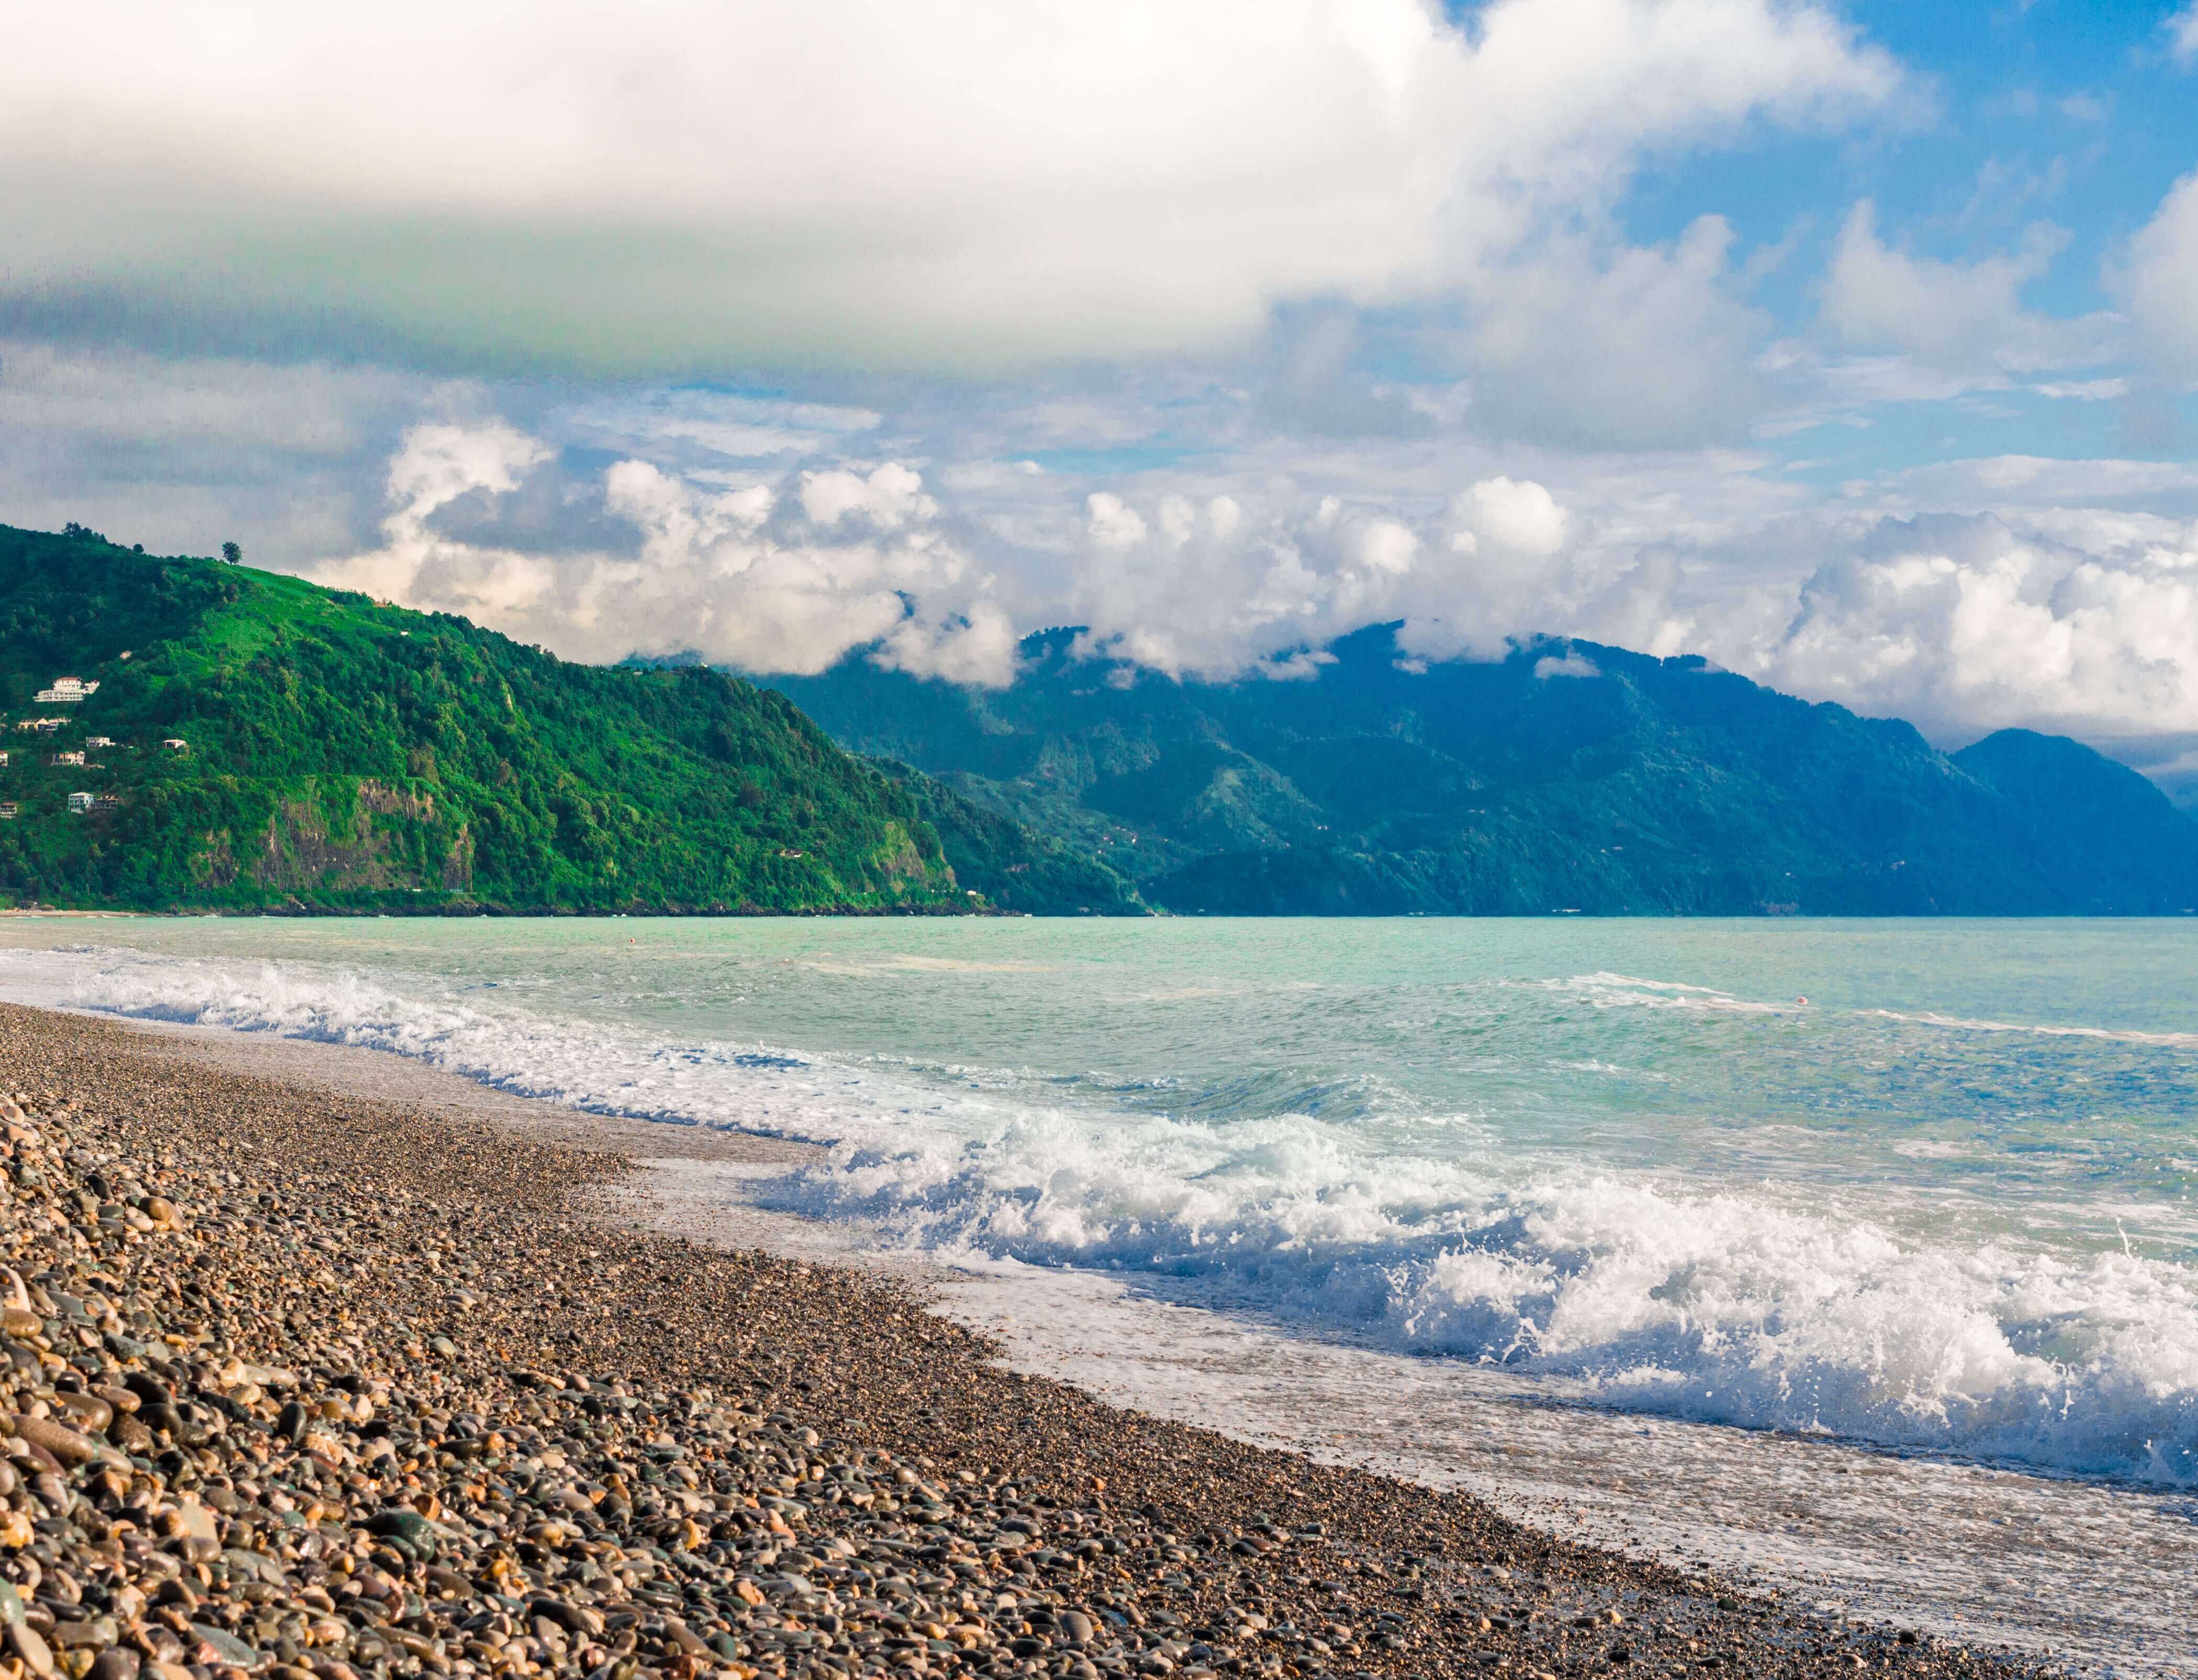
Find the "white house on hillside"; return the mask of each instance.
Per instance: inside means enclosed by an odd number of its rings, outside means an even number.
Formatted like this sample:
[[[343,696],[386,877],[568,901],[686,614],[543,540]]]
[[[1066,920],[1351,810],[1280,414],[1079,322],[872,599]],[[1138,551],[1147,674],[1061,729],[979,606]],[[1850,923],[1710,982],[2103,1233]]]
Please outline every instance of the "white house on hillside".
[[[85,683],[73,677],[63,677],[56,679],[53,686],[38,692],[34,698],[34,704],[67,703],[82,700],[96,693],[100,685],[97,681]]]

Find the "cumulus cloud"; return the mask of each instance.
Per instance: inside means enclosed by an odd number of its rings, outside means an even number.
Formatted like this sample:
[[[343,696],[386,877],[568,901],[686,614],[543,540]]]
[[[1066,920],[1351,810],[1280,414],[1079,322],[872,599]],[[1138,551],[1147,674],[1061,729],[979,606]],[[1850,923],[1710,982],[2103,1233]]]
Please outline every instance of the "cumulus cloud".
[[[1476,551],[1483,536],[1497,547],[1534,556],[1554,555],[1564,544],[1569,515],[1544,485],[1531,480],[1517,481],[1501,476],[1478,482],[1460,496],[1454,508],[1457,528],[1452,544],[1468,552]]]
[[[1110,491],[1093,494],[1070,553],[1040,578],[1026,573],[1011,584],[1038,622],[1073,622],[1087,627],[1086,649],[1176,676],[1232,677],[1245,672],[1300,680],[1316,676],[1321,644],[1374,620],[1407,619],[1413,648],[1440,657],[1499,655],[1514,638],[1536,635],[1599,598],[1625,563],[1573,543],[1580,524],[1539,482],[1495,477],[1414,514],[1288,486],[1197,499],[1164,494],[1147,510]]]
[[[584,0],[543,0],[518,29],[495,0],[349,10],[241,0],[208,14],[141,0],[87,0],[15,15],[0,66],[0,189],[13,276],[62,309],[81,292],[110,324],[264,336],[273,320],[491,367],[532,362],[640,371],[826,362],[970,368],[1064,357],[1132,355],[1249,341],[1278,301],[1324,298],[1373,305],[1433,294],[1555,224],[1602,218],[1646,152],[1732,137],[1748,122],[1835,123],[1894,98],[1900,72],[1827,7],[1783,0],[1495,0],[1458,25],[1416,0],[1120,0],[1104,7],[1039,0],[1007,15],[941,0],[823,0],[800,7],[731,7],[683,0],[604,15]]]
[[[2112,322],[2100,317],[2072,323],[2024,309],[2022,288],[2043,276],[2067,241],[2065,230],[2039,223],[2027,230],[2020,252],[1963,264],[1915,256],[1890,247],[1877,235],[1875,206],[1867,200],[1855,206],[1844,225],[1823,291],[1822,321],[1838,340],[1852,350],[1897,352],[1933,369],[1965,375],[1992,375],[2079,365],[2103,360],[2111,350]]]
[[[317,579],[425,609],[457,612],[584,661],[689,653],[759,672],[822,671],[854,647],[872,648],[881,663],[961,683],[999,684],[1012,676],[1015,637],[1007,613],[985,594],[989,580],[933,526],[937,509],[914,469],[890,461],[862,475],[848,470],[805,474],[782,488],[765,482],[716,489],[631,458],[611,466],[601,482],[602,505],[634,535],[631,549],[550,555],[463,540],[438,529],[438,519],[462,498],[506,496],[551,454],[541,440],[500,421],[483,426],[422,425],[408,433],[390,468],[381,546],[311,568]]]
[[[2158,735],[2198,728],[2198,528],[2188,527],[2165,540],[2133,539],[2112,526],[2085,533],[2089,547],[1987,515],[1945,515],[1880,523],[1847,555],[1818,567],[1802,587],[1800,613],[1767,662],[1771,675],[1802,692],[1873,712],[1904,715],[1944,739],[2017,724],[2101,736]]]
[[[817,669],[852,649],[962,683],[1006,680],[1019,634],[1050,625],[1089,625],[1092,653],[1172,673],[1318,681],[1324,644],[1367,623],[1403,619],[1408,656],[1487,658],[1539,634],[1610,642],[1659,654],[1697,653],[1788,690],[1917,720],[1942,741],[2016,722],[2117,743],[2197,732],[2198,647],[2188,595],[2198,567],[2198,467],[2181,459],[2073,459],[2019,453],[1916,464],[1825,486],[1753,450],[1587,454],[1468,436],[1287,438],[1261,432],[1108,474],[1018,468],[1031,431],[1135,438],[1154,410],[1202,445],[1257,398],[1182,378],[1034,390],[974,406],[952,387],[811,405],[754,394],[454,385],[366,370],[162,360],[0,346],[0,518],[50,526],[73,517],[154,548],[202,552],[236,535],[253,558],[421,606],[450,609],[578,659],[692,652],[758,671]],[[749,456],[747,434],[716,427],[801,428],[806,451]],[[157,503],[178,533],[129,520]]]
[[[905,525],[927,521],[936,516],[939,504],[923,491],[920,474],[899,462],[888,461],[865,476],[842,468],[803,474],[800,501],[810,520],[820,526],[834,526],[852,517],[882,531],[897,531]]]

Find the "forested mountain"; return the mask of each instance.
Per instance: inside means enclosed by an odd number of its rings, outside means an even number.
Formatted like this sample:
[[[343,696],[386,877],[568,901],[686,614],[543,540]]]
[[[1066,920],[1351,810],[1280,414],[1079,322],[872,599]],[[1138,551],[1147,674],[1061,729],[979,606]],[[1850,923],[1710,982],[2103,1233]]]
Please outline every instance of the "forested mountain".
[[[717,671],[575,666],[454,617],[415,613],[300,581],[202,559],[146,557],[77,530],[58,537],[0,527],[0,901],[153,908],[567,910],[921,910],[968,908],[935,832],[904,787],[841,751],[782,697]],[[62,677],[97,687],[82,700],[51,696]]]
[[[1180,911],[1221,913],[2161,914],[2198,907],[2198,827],[2144,778],[2073,741],[2008,730],[1951,755],[1934,750],[1911,726],[1782,695],[1696,659],[1660,660],[1579,642],[1538,644],[1497,662],[1426,663],[1401,655],[1392,628],[1373,628],[1340,641],[1311,679],[1190,683],[1072,655],[1072,631],[1029,638],[1018,680],[1003,690],[963,689],[881,670],[856,656],[817,678],[769,680],[851,749],[916,765],[974,803],[1095,856],[1135,883],[1147,902]]]
[[[599,911],[944,911],[988,906],[1041,913],[2179,913],[2198,904],[2198,827],[2143,778],[2073,741],[2008,730],[1949,756],[1905,725],[1788,698],[1694,660],[1660,660],[1581,642],[1540,644],[1497,663],[1427,664],[1401,657],[1388,628],[1346,637],[1311,680],[1194,683],[1073,656],[1068,631],[1030,638],[1017,683],[996,693],[910,678],[854,657],[820,677],[753,684],[700,666],[578,667],[472,625],[205,559],[146,557],[86,533],[0,531],[0,903],[241,910]]]

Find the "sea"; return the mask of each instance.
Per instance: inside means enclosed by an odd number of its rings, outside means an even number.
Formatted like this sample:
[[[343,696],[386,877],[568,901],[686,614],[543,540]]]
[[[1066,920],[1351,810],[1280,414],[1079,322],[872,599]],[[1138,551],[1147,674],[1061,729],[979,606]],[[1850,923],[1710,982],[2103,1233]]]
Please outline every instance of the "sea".
[[[859,1255],[925,1260],[944,1310],[997,1334],[1009,1357],[1133,1405],[1474,1494],[1553,1532],[1714,1567],[1819,1612],[2047,1654],[2095,1673],[2198,1675],[2198,924],[2180,921],[823,920],[21,919],[0,921],[0,997],[129,1017],[363,1046],[584,1113],[811,1141],[821,1154],[712,1190]]]

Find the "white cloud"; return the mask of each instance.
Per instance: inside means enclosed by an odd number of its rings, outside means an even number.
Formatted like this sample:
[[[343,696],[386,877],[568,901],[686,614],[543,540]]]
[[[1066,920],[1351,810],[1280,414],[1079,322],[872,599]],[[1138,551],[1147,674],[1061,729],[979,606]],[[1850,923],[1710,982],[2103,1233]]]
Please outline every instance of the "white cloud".
[[[2110,401],[2126,396],[2131,389],[2131,381],[2122,377],[2110,377],[2082,381],[2041,382],[2030,387],[2038,394],[2055,400]]]
[[[555,609],[555,569],[549,561],[516,549],[477,546],[443,537],[430,526],[433,515],[465,496],[507,494],[551,453],[541,441],[500,421],[476,427],[429,423],[411,428],[390,465],[387,482],[387,499],[395,505],[382,525],[383,547],[323,567],[321,582],[422,607],[462,599],[458,610],[501,626],[530,623],[545,607]]]
[[[2192,277],[2198,275],[2198,172],[2176,182],[2151,221],[2134,236],[2118,278],[2121,298],[2148,356],[2159,374],[2184,381],[2198,381],[2198,287]]]
[[[1849,555],[1819,567],[1802,587],[1800,614],[1767,664],[1775,678],[1814,697],[1838,700],[1868,712],[1901,714],[1944,738],[2017,724],[2106,737],[2198,730],[2198,532],[2187,529],[2172,543],[2104,541],[2086,548],[1989,516],[1941,516],[1879,525]]]
[[[1700,218],[1677,242],[1666,247],[1620,247],[1608,253],[1579,237],[1552,239],[1481,270],[1466,284],[1468,321],[1450,352],[1472,379],[1474,420],[1483,430],[1603,448],[1681,447],[1739,435],[1774,393],[1755,362],[1770,317],[1740,299],[1728,263],[1732,232],[1720,217]]]
[[[1554,678],[1594,678],[1602,675],[1600,667],[1585,654],[1569,648],[1562,656],[1545,655],[1536,661],[1532,675],[1538,680],[1546,681]]]
[[[1248,342],[1277,301],[1324,298],[1375,304],[1432,294],[1558,227],[1601,221],[1645,153],[1731,139],[1751,120],[1835,124],[1894,99],[1901,73],[1828,8],[1788,0],[1496,0],[1457,26],[1420,0],[1125,0],[1105,6],[1038,0],[1008,13],[942,0],[827,0],[788,8],[676,1],[606,15],[586,0],[544,0],[516,16],[502,0],[394,0],[372,12],[243,0],[209,11],[133,0],[16,9],[0,67],[0,191],[16,281],[119,288],[138,307],[201,323],[338,321],[434,355],[645,370],[827,362],[968,367]]]
[[[1966,375],[2036,370],[2096,363],[2110,353],[2112,322],[2099,317],[2069,323],[2024,309],[2020,299],[2023,288],[2043,275],[2067,241],[2065,231],[2039,223],[2026,230],[2021,252],[1962,264],[1914,256],[1888,247],[1877,235],[1873,203],[1864,201],[1854,207],[1843,228],[1823,291],[1822,320],[1840,343],[1857,351],[1896,351],[1930,368]]]
[[[821,526],[836,526],[851,515],[865,520],[881,531],[895,531],[908,524],[927,521],[936,516],[939,505],[923,491],[920,474],[901,463],[888,461],[865,477],[846,468],[804,474],[800,497],[809,519]]]
[[[1544,485],[1532,480],[1515,481],[1508,477],[1497,477],[1475,483],[1459,500],[1455,509],[1458,522],[1471,534],[1523,555],[1546,556],[1555,554],[1564,544],[1570,516]]]
[[[702,415],[633,391],[578,402],[565,387],[480,388],[338,370],[86,357],[14,346],[0,378],[0,518],[50,525],[80,517],[122,538],[203,553],[236,534],[257,563],[290,567],[337,555],[320,575],[422,606],[445,608],[584,660],[690,650],[760,671],[812,669],[872,644],[889,663],[978,682],[1005,679],[1019,631],[1076,623],[1110,654],[1178,674],[1317,677],[1301,653],[1367,623],[1403,619],[1410,656],[1489,656],[1538,633],[1710,657],[1765,682],[1918,721],[1943,740],[2017,721],[2107,741],[2188,729],[2198,659],[2186,593],[2198,567],[2198,466],[2186,460],[2068,459],[2026,453],[1928,462],[1825,489],[1756,450],[1579,454],[1450,433],[1415,439],[1229,433],[1253,398],[1194,375],[968,398],[952,386],[833,409],[878,424],[809,422],[823,445],[815,457],[735,461],[648,418]],[[1102,429],[1160,412],[1187,445],[1180,458],[1108,476],[1012,470],[1023,402]],[[156,501],[187,509],[192,539],[166,544],[113,517]],[[99,462],[82,492],[34,520],[53,462]],[[792,424],[789,414],[710,409],[715,418]],[[640,416],[613,433],[598,410],[613,401]],[[317,523],[288,530],[299,500]]]
[[[2178,65],[2187,69],[2198,63],[2198,3],[2193,3],[2169,18],[2164,26],[2169,38],[2171,55]]]
[[[1369,570],[1401,576],[1411,570],[1420,547],[1420,538],[1408,526],[1393,519],[1378,518],[1367,521],[1357,534],[1355,547],[1358,563]]]
[[[929,526],[936,510],[913,468],[887,462],[864,477],[846,471],[803,474],[786,497],[765,484],[716,491],[636,459],[617,462],[602,480],[602,506],[638,537],[637,554],[598,551],[553,555],[464,541],[440,532],[436,518],[463,497],[509,495],[551,453],[541,441],[502,422],[476,427],[422,426],[408,433],[389,473],[390,513],[379,549],[312,567],[317,579],[423,608],[460,613],[575,659],[602,662],[638,654],[699,653],[707,660],[760,671],[818,671],[852,648],[877,643],[882,663],[962,683],[1002,683],[1013,672],[1015,633],[1006,613],[985,595],[988,580]]]
[[[1108,492],[1094,492],[1087,497],[1090,536],[1094,544],[1104,549],[1124,549],[1144,541],[1148,528],[1140,514],[1124,503],[1120,497]],[[1163,523],[1172,544],[1178,545],[1189,535],[1189,525],[1178,509],[1164,509]]]

